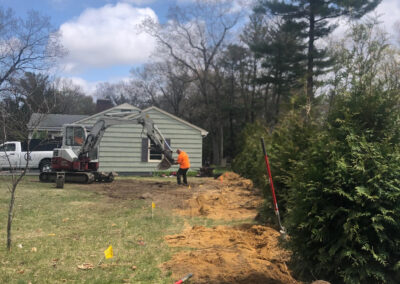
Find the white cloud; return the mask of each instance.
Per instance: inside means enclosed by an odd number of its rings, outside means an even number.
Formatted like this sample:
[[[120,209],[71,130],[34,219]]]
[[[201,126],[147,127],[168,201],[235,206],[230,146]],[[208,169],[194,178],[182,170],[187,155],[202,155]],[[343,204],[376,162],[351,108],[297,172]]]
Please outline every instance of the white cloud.
[[[60,82],[64,83],[59,85],[63,87],[63,84],[70,85],[70,83],[81,88],[84,94],[87,95],[94,97],[97,89],[98,85],[102,83],[110,83],[110,84],[122,82],[128,82],[132,79],[129,76],[115,77],[110,78],[105,81],[100,80],[94,81],[88,81],[80,77],[70,76],[72,77],[62,77]]]
[[[132,65],[145,62],[153,51],[156,44],[154,39],[146,33],[140,32],[139,26],[145,18],[150,17],[157,20],[157,16],[151,8],[136,8],[126,3],[119,3],[115,5],[107,5],[97,9],[90,8],[86,10],[78,17],[61,25],[60,29],[61,37],[61,42],[68,52],[64,62],[64,71],[70,73],[75,73],[89,68],[98,67],[106,67],[124,64]]]
[[[185,4],[198,2],[203,3],[211,3],[209,4],[218,3],[232,3],[232,5],[234,8],[239,7],[244,8],[242,7],[247,7],[254,3],[256,1],[254,0],[176,0],[177,4]],[[131,0],[134,1],[136,0]],[[130,0],[126,0],[128,1]]]
[[[400,15],[400,0],[383,0],[381,4],[373,11],[363,17],[372,17],[379,16],[379,21],[381,21],[382,29],[388,33],[389,39],[391,42],[393,38],[398,39],[399,29],[396,36],[395,26],[399,19],[398,15]],[[349,27],[349,22],[347,18],[342,17],[342,18],[332,21],[338,24],[338,28],[334,32],[332,37],[336,39],[341,38],[344,36]]]
[[[376,8],[376,13],[382,17],[378,18],[383,22],[384,29],[392,36],[395,32],[395,25],[396,21],[399,21],[400,9],[400,1],[398,0],[383,0],[381,4]]]
[[[122,0],[122,2],[128,3],[136,5],[146,5],[154,2],[155,1],[157,0]]]
[[[88,95],[93,96],[96,89],[96,85],[101,82],[89,82],[79,77],[70,77],[66,78],[62,78],[66,83],[70,82],[74,85],[81,87],[84,94]]]

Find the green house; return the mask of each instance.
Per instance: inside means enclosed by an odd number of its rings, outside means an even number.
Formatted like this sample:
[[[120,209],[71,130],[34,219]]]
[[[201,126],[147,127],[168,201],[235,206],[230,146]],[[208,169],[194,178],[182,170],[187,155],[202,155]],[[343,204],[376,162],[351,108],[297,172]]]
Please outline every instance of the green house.
[[[122,174],[127,174],[148,175],[155,171],[157,166],[161,159],[161,155],[150,150],[150,142],[147,137],[140,124],[125,124],[123,125],[115,125],[107,129],[100,144],[98,155],[100,167],[99,171],[113,171]],[[209,132],[156,107],[152,107],[142,110],[128,104],[123,104],[74,122],[74,124],[80,124],[84,125],[89,129],[100,118],[114,114],[118,114],[125,118],[134,118],[142,112],[148,115],[152,119],[164,136],[174,152],[174,158],[176,158],[175,150],[179,148],[186,152],[189,156],[191,164],[190,171],[197,171],[202,165],[202,140]],[[178,166],[172,166],[171,171],[177,170]]]

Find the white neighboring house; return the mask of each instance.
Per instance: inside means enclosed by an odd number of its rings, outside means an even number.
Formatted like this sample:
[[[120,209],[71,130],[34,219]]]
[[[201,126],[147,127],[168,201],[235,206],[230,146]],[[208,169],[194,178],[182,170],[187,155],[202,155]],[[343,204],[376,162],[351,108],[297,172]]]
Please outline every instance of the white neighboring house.
[[[29,139],[35,138],[35,136],[42,138],[46,138],[53,139],[57,137],[62,137],[62,128],[63,124],[68,124],[88,117],[88,115],[78,115],[56,114],[47,114],[33,113],[31,116],[29,121],[27,125],[29,132]]]

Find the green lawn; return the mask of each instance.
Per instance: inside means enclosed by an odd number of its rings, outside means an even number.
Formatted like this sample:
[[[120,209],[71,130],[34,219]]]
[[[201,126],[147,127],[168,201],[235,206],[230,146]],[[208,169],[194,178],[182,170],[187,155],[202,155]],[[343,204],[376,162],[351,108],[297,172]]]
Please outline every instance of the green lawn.
[[[6,250],[6,228],[9,193],[6,187],[10,180],[6,177],[0,177],[0,253],[1,257],[0,274],[0,283],[167,283],[174,281],[159,269],[159,265],[169,259],[176,250],[167,247],[163,239],[165,235],[177,233],[183,229],[184,218],[172,216],[170,212],[163,212],[157,207],[153,219],[151,217],[151,207],[144,200],[125,201],[119,199],[115,200],[79,189],[79,185],[66,184],[64,189],[56,189],[54,184],[37,183],[37,177],[26,177],[18,188],[13,227],[13,243],[11,253]],[[114,250],[114,258],[103,261],[103,265],[97,265],[104,255],[104,250],[111,244]],[[89,262],[96,267],[91,270],[79,270],[78,265]],[[201,224],[205,220],[198,220]]]

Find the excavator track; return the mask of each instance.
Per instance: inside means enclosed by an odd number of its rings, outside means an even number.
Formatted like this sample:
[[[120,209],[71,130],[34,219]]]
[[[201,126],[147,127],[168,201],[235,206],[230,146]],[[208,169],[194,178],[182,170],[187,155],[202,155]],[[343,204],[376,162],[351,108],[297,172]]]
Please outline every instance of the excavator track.
[[[83,172],[65,172],[65,182],[68,183],[76,183],[89,184],[95,181],[95,176],[93,173]],[[55,182],[57,177],[57,172],[42,172],[39,177],[40,182]]]

